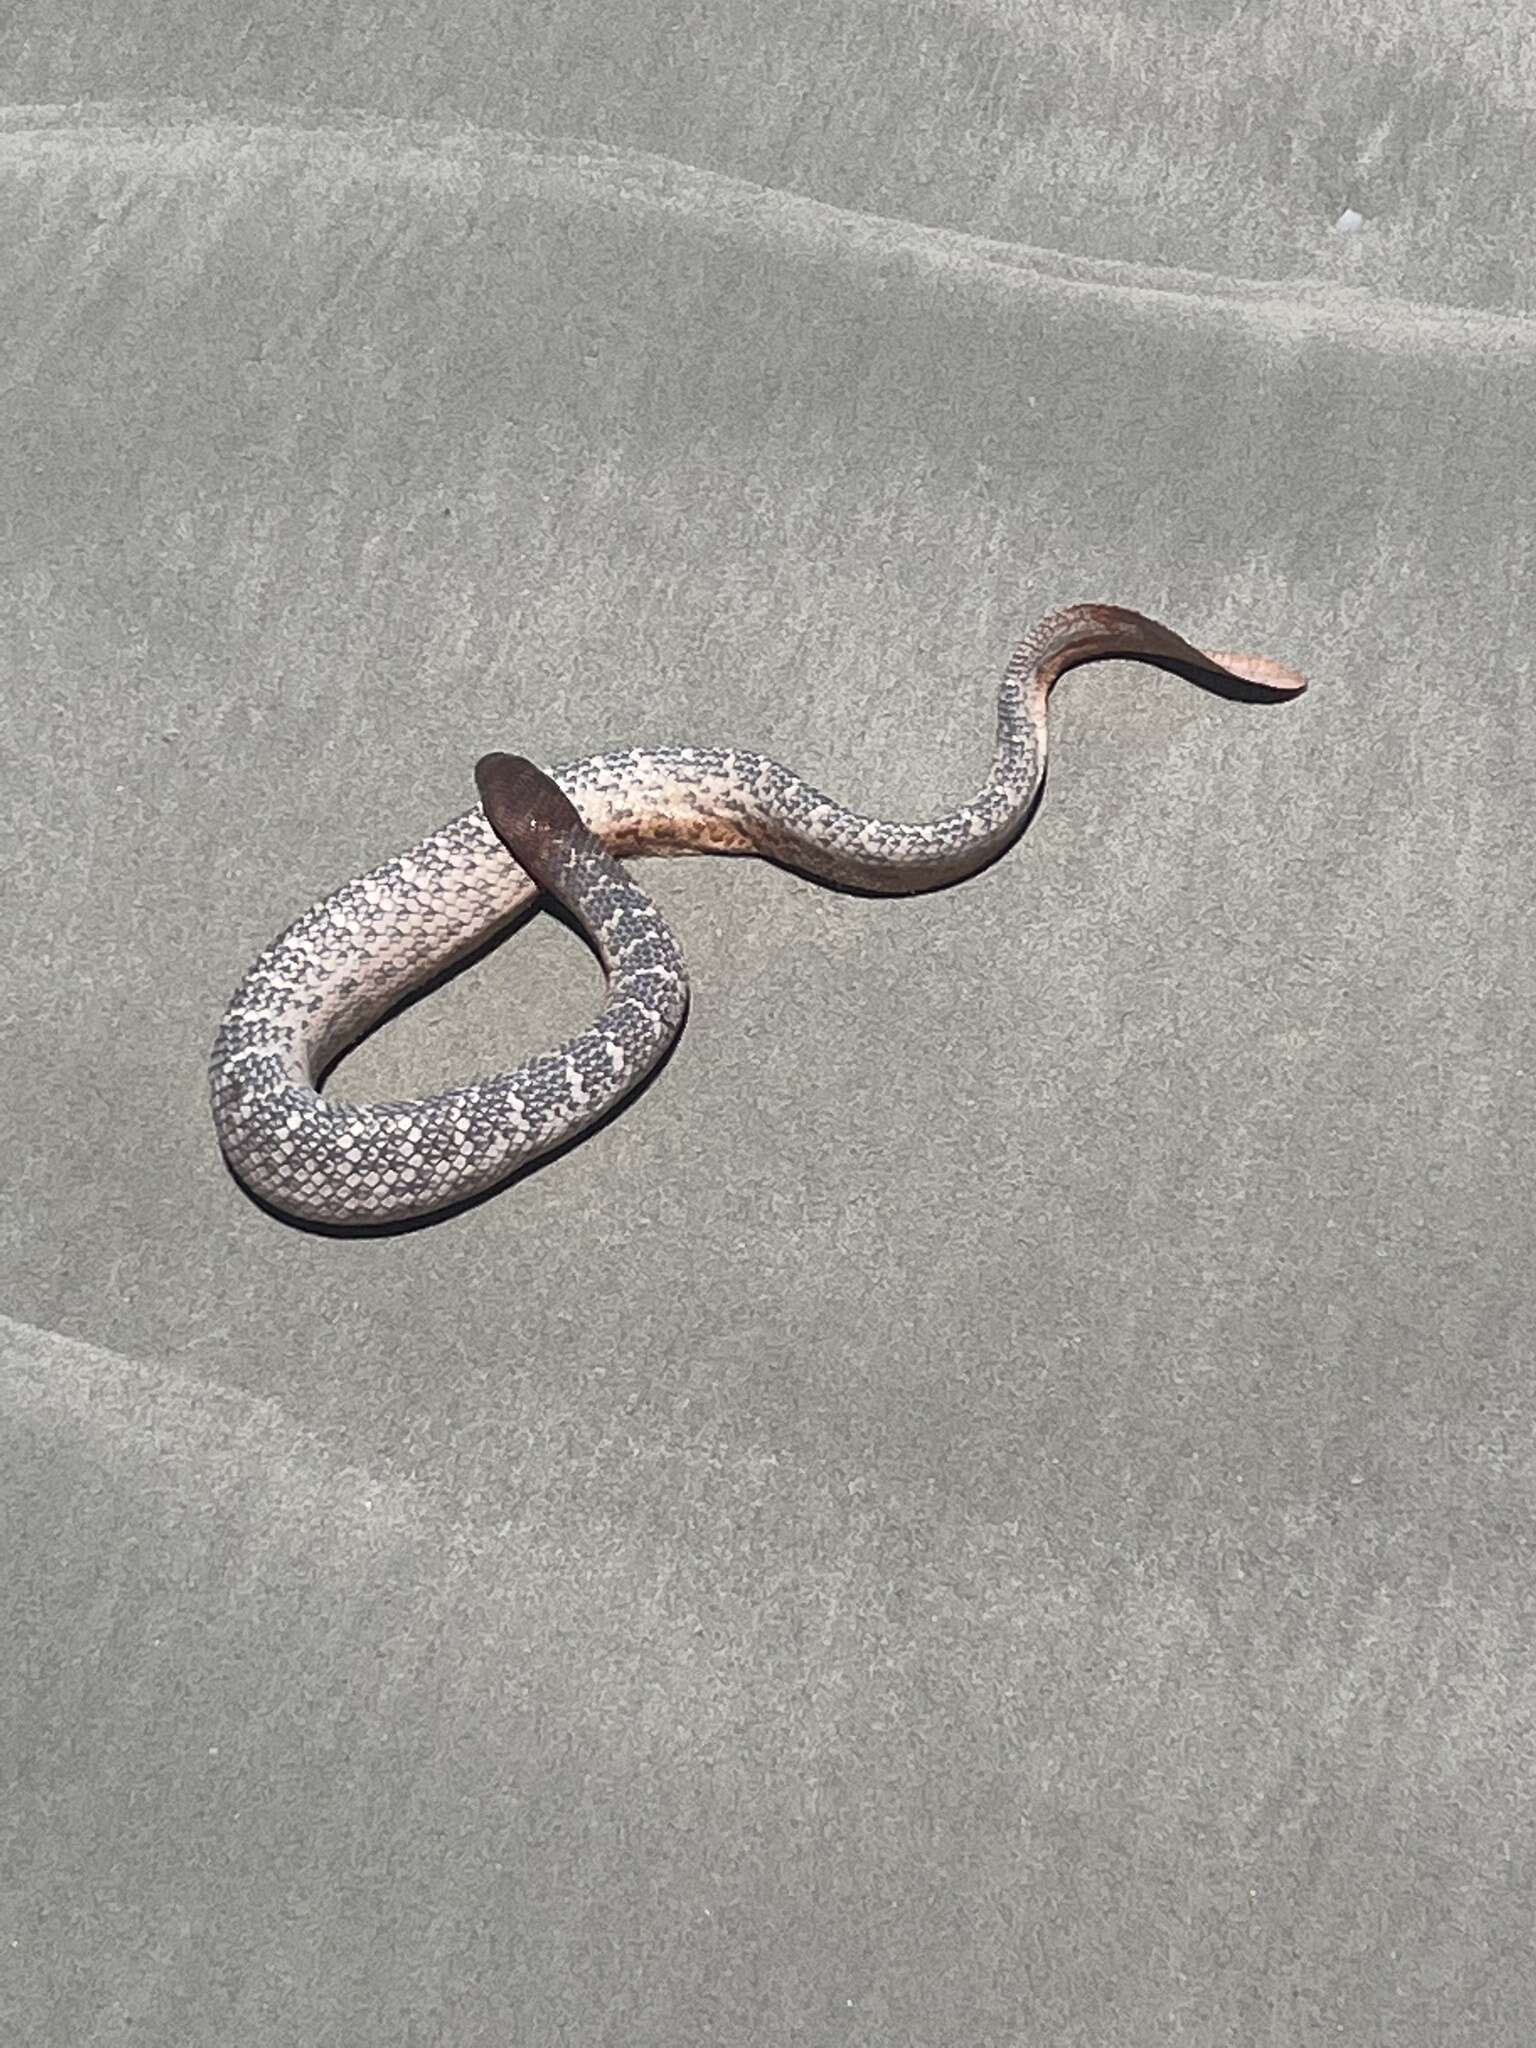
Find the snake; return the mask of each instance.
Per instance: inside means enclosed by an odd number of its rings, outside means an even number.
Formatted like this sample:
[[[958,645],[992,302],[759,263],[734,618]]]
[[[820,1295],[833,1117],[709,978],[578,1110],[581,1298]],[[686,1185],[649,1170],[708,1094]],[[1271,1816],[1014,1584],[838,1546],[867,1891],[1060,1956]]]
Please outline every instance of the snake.
[[[662,913],[624,864],[638,855],[753,854],[843,889],[895,894],[932,890],[975,873],[1007,849],[1031,816],[1046,776],[1048,695],[1069,668],[1099,659],[1141,660],[1223,693],[1265,701],[1305,690],[1301,674],[1264,656],[1204,652],[1146,615],[1114,605],[1075,604],[1043,616],[1012,653],[998,692],[992,764],[975,795],[943,815],[917,823],[858,814],[769,757],[739,748],[662,745],[607,752],[545,771],[517,754],[487,753],[474,769],[480,802],[412,847],[330,893],[295,921],[253,961],[228,1004],[212,1048],[209,1083],[216,1138],[235,1177],[266,1206],[302,1223],[348,1230],[406,1224],[466,1205],[602,1121],[667,1055],[690,1002],[684,956]],[[563,907],[587,938],[605,973],[604,1008],[588,1027],[517,1065],[421,1099],[358,1103],[321,1093],[320,1082],[340,1056],[395,1006],[518,919],[543,893]]]

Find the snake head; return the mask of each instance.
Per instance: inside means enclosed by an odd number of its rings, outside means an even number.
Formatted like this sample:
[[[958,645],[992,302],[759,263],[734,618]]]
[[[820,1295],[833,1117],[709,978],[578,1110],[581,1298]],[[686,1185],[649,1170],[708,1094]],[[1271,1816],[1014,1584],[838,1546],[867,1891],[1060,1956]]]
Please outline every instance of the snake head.
[[[519,864],[542,887],[558,895],[573,858],[598,844],[573,804],[554,780],[526,758],[504,753],[491,753],[479,759],[473,772],[487,820]]]

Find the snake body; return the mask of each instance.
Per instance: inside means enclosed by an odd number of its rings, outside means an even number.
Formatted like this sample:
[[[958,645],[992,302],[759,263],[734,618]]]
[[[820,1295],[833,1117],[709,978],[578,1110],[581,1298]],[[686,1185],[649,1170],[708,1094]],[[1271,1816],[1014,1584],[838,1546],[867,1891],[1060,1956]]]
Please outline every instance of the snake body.
[[[978,870],[1010,843],[1027,819],[1045,776],[1048,691],[1070,666],[1104,657],[1143,659],[1214,687],[1234,680],[1253,696],[1292,695],[1306,686],[1294,671],[1261,657],[1204,653],[1154,621],[1116,606],[1076,605],[1044,617],[1012,655],[999,690],[995,750],[984,784],[968,802],[930,822],[889,821],[855,814],[773,760],[746,750],[669,746],[604,753],[544,773],[510,755],[489,755],[476,768],[482,802],[408,850],[317,902],[257,958],[236,990],[214,1041],[210,1075],[214,1125],[229,1165],[260,1198],[297,1219],[342,1226],[390,1224],[430,1214],[486,1190],[598,1120],[657,1064],[679,1030],[688,1002],[683,957],[661,914],[620,863],[623,856],[714,852],[764,855],[834,884],[892,893],[931,889]],[[561,901],[586,930],[608,977],[607,1004],[591,1027],[521,1065],[422,1100],[365,1104],[322,1097],[316,1081],[344,1049],[409,993],[516,918],[543,887]]]

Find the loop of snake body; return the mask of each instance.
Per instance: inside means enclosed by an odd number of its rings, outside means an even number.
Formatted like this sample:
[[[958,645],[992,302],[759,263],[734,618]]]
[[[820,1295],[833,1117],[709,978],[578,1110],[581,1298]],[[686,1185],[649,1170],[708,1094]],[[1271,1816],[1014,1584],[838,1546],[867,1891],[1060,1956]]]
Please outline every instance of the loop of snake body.
[[[342,1227],[407,1222],[472,1198],[597,1121],[659,1062],[679,1030],[689,998],[682,955],[661,914],[623,868],[619,856],[720,852],[764,855],[834,884],[892,893],[923,891],[973,873],[1005,849],[1026,821],[1045,777],[1048,691],[1069,667],[1100,658],[1138,658],[1215,687],[1233,679],[1257,697],[1293,695],[1306,687],[1299,674],[1264,657],[1204,653],[1154,621],[1119,607],[1081,604],[1044,617],[1012,655],[999,690],[995,754],[983,785],[967,803],[928,823],[889,821],[854,814],[774,761],[745,750],[671,746],[606,753],[544,773],[514,755],[487,755],[475,769],[482,802],[405,853],[338,889],[299,918],[254,962],[232,998],[213,1047],[210,1078],[214,1125],[229,1166],[259,1198],[296,1219]],[[426,1099],[367,1104],[322,1097],[316,1081],[342,1052],[403,997],[517,917],[543,888],[561,902],[585,930],[607,975],[607,1004],[592,1026],[523,1064]]]

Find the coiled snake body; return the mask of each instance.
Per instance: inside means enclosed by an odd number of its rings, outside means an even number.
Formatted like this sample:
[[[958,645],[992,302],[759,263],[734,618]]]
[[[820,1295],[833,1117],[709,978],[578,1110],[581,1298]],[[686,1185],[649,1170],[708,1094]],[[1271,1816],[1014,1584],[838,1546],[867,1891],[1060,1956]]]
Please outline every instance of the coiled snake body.
[[[544,773],[511,755],[488,755],[475,770],[483,802],[412,848],[318,902],[256,959],[231,1000],[211,1053],[211,1097],[216,1132],[231,1167],[258,1196],[294,1217],[331,1225],[380,1225],[429,1214],[487,1189],[599,1119],[658,1063],[681,1025],[688,999],[683,958],[665,921],[616,856],[721,852],[765,855],[832,883],[894,893],[931,889],[977,870],[1008,845],[1026,820],[1045,776],[1047,694],[1068,667],[1101,658],[1139,658],[1218,688],[1227,679],[1256,697],[1292,695],[1306,686],[1296,672],[1261,657],[1205,654],[1155,622],[1115,606],[1077,605],[1043,618],[1012,656],[1000,688],[992,768],[973,799],[925,824],[874,819],[851,812],[772,760],[744,750],[665,747],[608,753]],[[592,1026],[524,1064],[423,1100],[366,1104],[323,1098],[315,1082],[342,1051],[405,995],[515,918],[543,887],[564,904],[587,932],[608,977],[607,1005]]]

